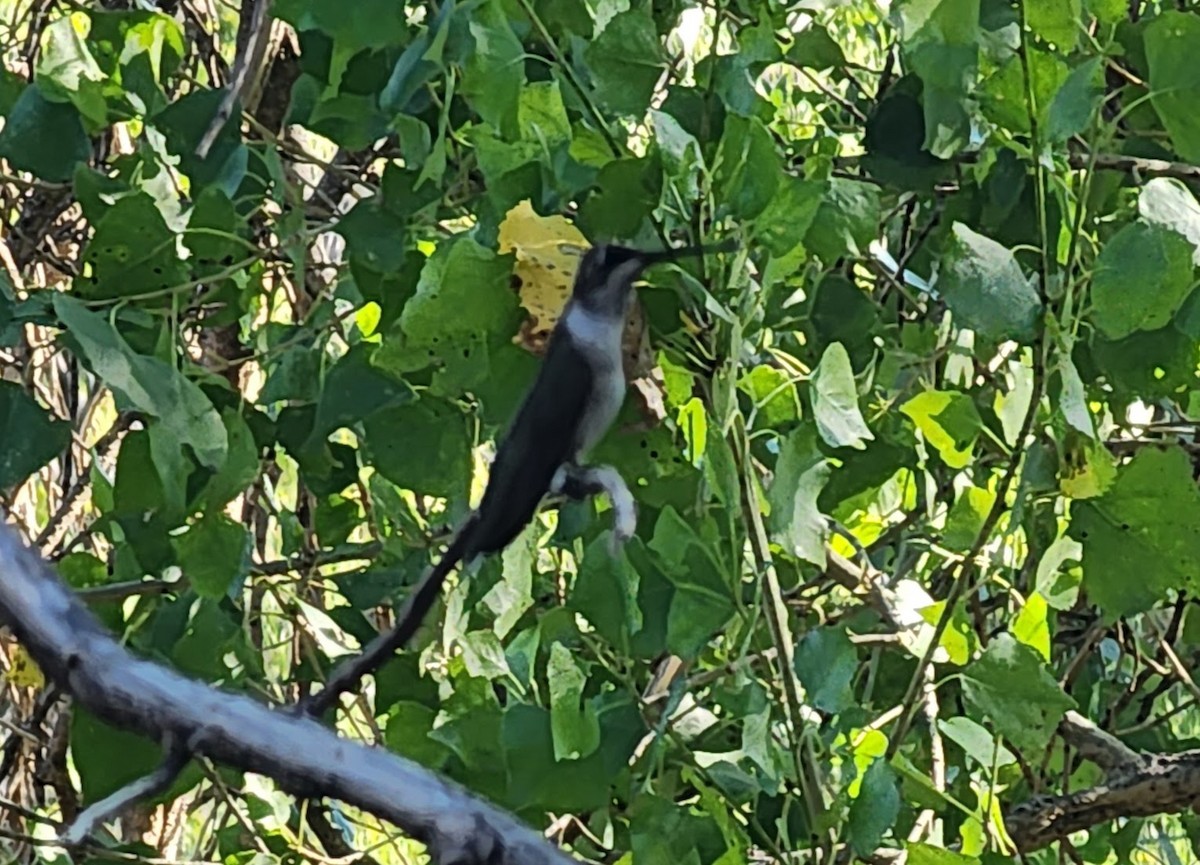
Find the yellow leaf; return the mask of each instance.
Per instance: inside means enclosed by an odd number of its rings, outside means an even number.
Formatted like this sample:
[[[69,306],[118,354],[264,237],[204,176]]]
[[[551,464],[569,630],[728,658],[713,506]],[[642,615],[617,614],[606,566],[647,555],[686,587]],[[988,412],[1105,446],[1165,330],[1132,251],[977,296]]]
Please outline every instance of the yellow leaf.
[[[515,253],[514,275],[521,305],[528,314],[513,342],[536,354],[541,354],[570,296],[574,279],[582,254],[590,245],[584,234],[562,215],[540,216],[535,212],[529,199],[524,199],[508,211],[498,229],[498,247],[500,254]],[[661,421],[666,411],[655,403],[661,403],[661,373],[654,379],[655,362],[649,339],[648,323],[641,302],[636,300],[631,306],[622,337],[622,359],[627,381],[637,384],[644,417],[653,425]]]
[[[45,682],[44,676],[40,669],[27,652],[23,646],[17,646],[12,658],[12,665],[6,676],[8,680],[19,687],[42,687]]]
[[[498,244],[500,253],[514,252],[516,260],[514,270],[521,303],[530,316],[515,341],[536,352],[542,350],[569,297],[581,254],[590,245],[579,230],[567,219],[559,215],[541,217],[533,210],[530,200],[525,199],[509,210],[499,227]]]

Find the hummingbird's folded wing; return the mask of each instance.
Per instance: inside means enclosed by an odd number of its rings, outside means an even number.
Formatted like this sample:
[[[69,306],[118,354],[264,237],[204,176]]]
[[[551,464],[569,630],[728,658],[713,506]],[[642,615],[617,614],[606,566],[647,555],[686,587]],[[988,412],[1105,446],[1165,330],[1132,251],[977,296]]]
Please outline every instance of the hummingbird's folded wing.
[[[558,469],[570,456],[577,431],[584,417],[595,384],[591,367],[565,328],[559,328],[553,335],[539,372],[499,447],[476,519],[470,545],[472,554],[498,552],[514,539],[534,516]]]

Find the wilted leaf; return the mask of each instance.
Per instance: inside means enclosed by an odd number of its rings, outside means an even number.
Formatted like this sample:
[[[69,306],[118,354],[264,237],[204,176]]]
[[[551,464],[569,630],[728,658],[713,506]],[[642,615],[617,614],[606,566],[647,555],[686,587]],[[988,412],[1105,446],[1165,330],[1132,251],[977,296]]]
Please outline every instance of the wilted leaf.
[[[533,209],[531,202],[527,198],[507,212],[499,227],[498,248],[501,253],[513,253],[516,259],[513,272],[521,303],[530,316],[522,330],[522,336],[527,348],[541,351],[570,296],[573,281],[582,253],[591,245],[575,225],[560,215],[540,216]]]

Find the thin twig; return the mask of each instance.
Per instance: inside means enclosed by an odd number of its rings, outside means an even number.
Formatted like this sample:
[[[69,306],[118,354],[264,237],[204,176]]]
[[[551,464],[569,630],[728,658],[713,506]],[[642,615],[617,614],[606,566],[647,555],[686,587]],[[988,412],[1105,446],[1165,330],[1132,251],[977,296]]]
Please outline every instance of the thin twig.
[[[231,118],[234,106],[245,90],[249,77],[250,70],[259,67],[267,42],[263,32],[269,27],[268,8],[271,0],[256,0],[250,22],[250,35],[236,58],[233,77],[217,110],[195,150],[195,155],[201,159],[206,158],[220,133]]]

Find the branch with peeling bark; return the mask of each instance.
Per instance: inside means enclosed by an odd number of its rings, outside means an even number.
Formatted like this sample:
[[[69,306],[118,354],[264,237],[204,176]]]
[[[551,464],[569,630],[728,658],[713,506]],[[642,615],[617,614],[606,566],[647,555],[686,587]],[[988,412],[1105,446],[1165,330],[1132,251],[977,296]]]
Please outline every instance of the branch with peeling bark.
[[[341,738],[317,721],[196,682],[155,663],[134,658],[107,633],[83,604],[55,577],[43,560],[6,526],[0,527],[0,620],[14,632],[46,675],[95,715],[118,727],[137,731],[166,744],[181,743],[186,753],[273,778],[281,787],[297,795],[334,797],[389,821],[429,846],[434,861],[443,865],[566,865],[573,860],[512,816],[445,779],[401,757]],[[164,777],[174,767],[170,762],[161,770]],[[142,787],[159,780],[153,776]]]
[[[1106,782],[1071,794],[1038,796],[1011,808],[1005,818],[1006,828],[1019,851],[1025,855],[1067,838],[1070,834],[1119,818],[1148,817],[1200,808],[1200,749],[1174,754],[1145,754],[1137,752],[1075,711],[1068,711],[1059,725],[1058,734],[1084,758],[1105,771]],[[828,550],[827,575],[849,589],[865,594],[867,602],[896,628],[909,619],[892,600],[893,589],[887,576],[866,563],[859,564]],[[920,624],[909,621],[908,627]]]
[[[1173,754],[1144,754],[1134,751],[1075,712],[1069,710],[1059,727],[1059,732],[1082,756],[1104,769],[1107,776],[1105,782],[1071,794],[1039,796],[1012,809],[1006,817],[1006,825],[1019,850],[1027,853],[1043,848],[1076,832],[1118,818],[1145,817],[1194,809],[1200,801],[1200,749]]]

